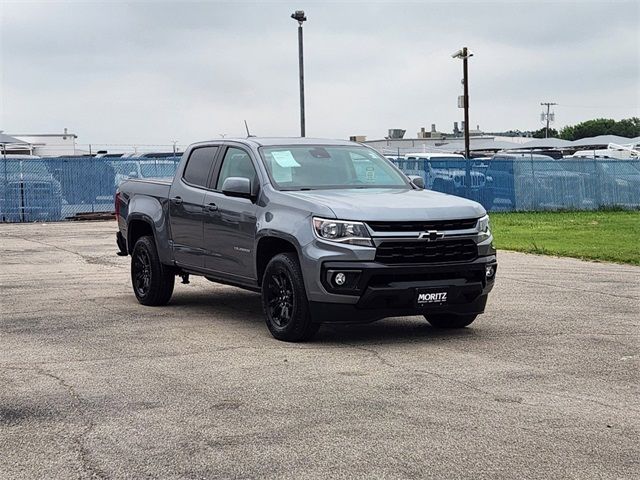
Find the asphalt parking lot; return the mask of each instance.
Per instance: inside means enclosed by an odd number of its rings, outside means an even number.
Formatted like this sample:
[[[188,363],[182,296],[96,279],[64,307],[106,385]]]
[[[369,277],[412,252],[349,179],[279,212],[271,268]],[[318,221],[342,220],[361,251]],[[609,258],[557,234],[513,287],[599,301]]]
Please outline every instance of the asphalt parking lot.
[[[640,268],[501,252],[498,280],[485,315],[464,331],[443,333],[430,327],[422,317],[391,319],[363,326],[323,327],[312,343],[290,344],[274,341],[264,324],[258,295],[196,278],[188,285],[177,284],[171,305],[159,308],[139,306],[130,290],[128,259],[115,256],[115,222],[0,225],[3,257],[0,268],[0,478],[292,478],[467,478],[471,479],[558,478],[637,478],[640,473],[640,423],[639,380]]]

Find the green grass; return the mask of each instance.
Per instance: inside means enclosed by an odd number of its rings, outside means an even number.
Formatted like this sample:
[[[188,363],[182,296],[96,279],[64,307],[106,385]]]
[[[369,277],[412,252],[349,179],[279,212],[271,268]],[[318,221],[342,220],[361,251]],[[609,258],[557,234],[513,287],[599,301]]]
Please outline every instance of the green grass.
[[[571,257],[583,259],[615,262],[640,265],[640,211],[607,210],[603,211],[526,212],[494,213],[490,214],[494,242],[497,248],[530,253]]]

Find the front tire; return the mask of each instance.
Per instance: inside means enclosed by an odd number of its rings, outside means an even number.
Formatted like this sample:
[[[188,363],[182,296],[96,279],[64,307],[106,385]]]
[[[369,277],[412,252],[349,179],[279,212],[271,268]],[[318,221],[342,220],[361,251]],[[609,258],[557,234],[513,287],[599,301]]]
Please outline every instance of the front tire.
[[[476,319],[477,315],[462,315],[440,314],[438,315],[425,315],[426,320],[435,328],[448,329],[454,329],[463,328],[471,324]]]
[[[137,299],[141,304],[149,306],[160,306],[165,305],[169,302],[174,288],[175,276],[171,268],[162,264],[159,258],[153,237],[149,236],[143,236],[136,241],[132,254],[131,267],[131,277],[133,289]]]
[[[301,270],[297,256],[292,253],[282,253],[273,257],[267,265],[262,281],[262,301],[266,324],[274,338],[284,341],[293,342],[303,341],[312,338],[319,328],[319,324],[312,322]]]

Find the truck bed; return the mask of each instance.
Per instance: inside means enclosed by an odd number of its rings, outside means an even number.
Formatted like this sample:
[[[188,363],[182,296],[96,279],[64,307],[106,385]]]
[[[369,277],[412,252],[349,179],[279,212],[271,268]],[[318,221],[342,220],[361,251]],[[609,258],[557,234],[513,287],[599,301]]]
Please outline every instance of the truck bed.
[[[121,183],[118,189],[119,191],[129,195],[134,194],[148,195],[160,199],[168,199],[169,194],[172,181],[170,178],[148,178],[146,179],[130,179]]]

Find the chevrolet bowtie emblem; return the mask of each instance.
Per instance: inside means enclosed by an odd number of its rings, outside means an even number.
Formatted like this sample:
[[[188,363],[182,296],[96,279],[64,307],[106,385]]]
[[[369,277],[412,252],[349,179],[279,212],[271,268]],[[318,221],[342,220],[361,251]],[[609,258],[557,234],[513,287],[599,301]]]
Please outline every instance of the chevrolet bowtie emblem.
[[[435,241],[438,239],[443,238],[445,234],[443,232],[439,232],[435,230],[428,230],[430,231],[422,232],[420,233],[418,238],[421,239],[428,241]]]

